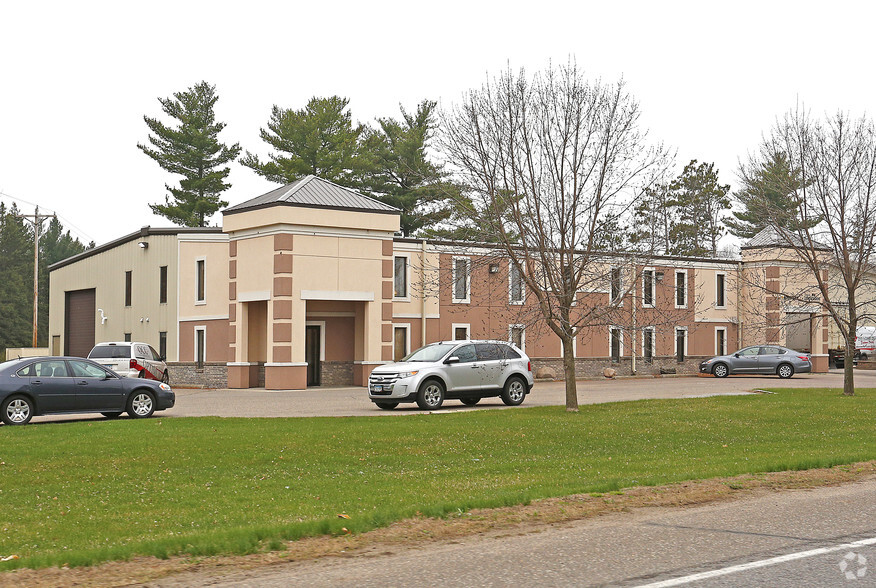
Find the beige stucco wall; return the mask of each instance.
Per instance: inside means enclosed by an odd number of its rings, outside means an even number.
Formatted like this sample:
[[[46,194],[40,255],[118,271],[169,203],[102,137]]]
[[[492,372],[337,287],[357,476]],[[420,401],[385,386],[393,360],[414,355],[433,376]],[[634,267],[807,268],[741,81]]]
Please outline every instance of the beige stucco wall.
[[[64,353],[64,332],[65,292],[95,288],[95,307],[103,310],[107,321],[101,322],[101,313],[95,312],[95,342],[123,340],[125,333],[131,333],[132,340],[149,343],[157,350],[159,346],[159,332],[167,332],[167,357],[176,359],[177,351],[176,319],[177,315],[177,236],[152,234],[119,245],[50,272],[49,279],[49,342],[55,336],[60,336],[60,352]],[[168,299],[166,304],[159,303],[159,268],[162,264],[168,266]],[[125,307],[125,271],[132,271],[132,306]],[[147,248],[138,247],[140,240],[149,243]]]
[[[223,230],[229,233],[256,230],[269,227],[282,230],[294,227],[308,226],[345,229],[355,228],[359,233],[375,232],[380,234],[393,233],[399,229],[399,217],[394,214],[385,214],[294,206],[278,205],[248,211],[226,214],[223,218]]]

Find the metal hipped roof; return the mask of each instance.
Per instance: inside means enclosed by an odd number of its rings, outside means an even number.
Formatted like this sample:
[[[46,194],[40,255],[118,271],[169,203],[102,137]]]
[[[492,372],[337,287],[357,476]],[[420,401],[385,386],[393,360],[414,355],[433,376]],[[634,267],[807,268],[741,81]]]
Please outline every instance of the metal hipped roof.
[[[312,175],[308,175],[284,186],[231,207],[224,210],[223,214],[234,213],[257,208],[280,204],[296,206],[372,212],[390,214],[400,214],[399,210],[393,207],[349,189]]]

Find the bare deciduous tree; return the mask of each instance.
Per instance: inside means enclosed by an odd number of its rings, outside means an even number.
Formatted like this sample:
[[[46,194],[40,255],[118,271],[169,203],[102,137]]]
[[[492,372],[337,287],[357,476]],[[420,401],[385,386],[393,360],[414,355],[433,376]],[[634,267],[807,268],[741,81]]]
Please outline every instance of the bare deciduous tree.
[[[580,327],[607,321],[637,280],[628,280],[626,290],[615,297],[606,293],[611,271],[600,248],[603,227],[665,172],[670,160],[662,145],[649,146],[647,134],[639,128],[640,107],[621,82],[610,84],[586,81],[574,62],[562,67],[550,67],[532,77],[510,71],[466,94],[462,102],[444,114],[443,154],[466,191],[470,215],[484,240],[495,242],[522,276],[530,296],[535,297],[543,321],[562,340],[567,410],[578,410],[573,340]]]
[[[767,179],[778,184],[773,189],[792,196],[796,204],[796,222],[787,223],[787,210],[768,210],[772,204],[766,200],[760,204],[767,222],[784,247],[793,250],[809,270],[809,279],[817,289],[822,310],[833,320],[846,343],[844,394],[854,395],[853,359],[857,326],[861,320],[874,320],[873,310],[876,299],[875,266],[876,256],[876,127],[868,117],[854,119],[847,113],[839,112],[822,120],[814,119],[803,108],[797,108],[778,120],[770,134],[764,138],[759,150],[740,171],[746,182],[770,161],[785,154],[794,173],[779,175]]]

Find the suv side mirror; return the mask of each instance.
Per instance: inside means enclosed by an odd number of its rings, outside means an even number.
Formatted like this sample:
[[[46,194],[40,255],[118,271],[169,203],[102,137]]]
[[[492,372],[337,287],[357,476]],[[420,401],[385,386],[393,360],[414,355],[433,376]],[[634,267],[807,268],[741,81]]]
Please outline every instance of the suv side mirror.
[[[446,364],[450,364],[459,363],[459,357],[455,356],[450,356],[452,357],[447,358],[444,363]]]

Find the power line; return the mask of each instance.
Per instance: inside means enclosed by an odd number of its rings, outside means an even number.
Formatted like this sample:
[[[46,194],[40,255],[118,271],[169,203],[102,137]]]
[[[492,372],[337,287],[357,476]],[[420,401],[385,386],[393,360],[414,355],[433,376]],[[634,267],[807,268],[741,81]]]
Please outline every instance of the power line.
[[[65,228],[73,233],[78,237],[82,239],[85,245],[92,241],[96,241],[95,239],[73,223],[66,217],[59,214],[55,211],[50,209],[46,209],[63,222]],[[0,197],[8,198],[19,203],[34,207],[38,206],[37,204],[11,195],[0,190]]]

